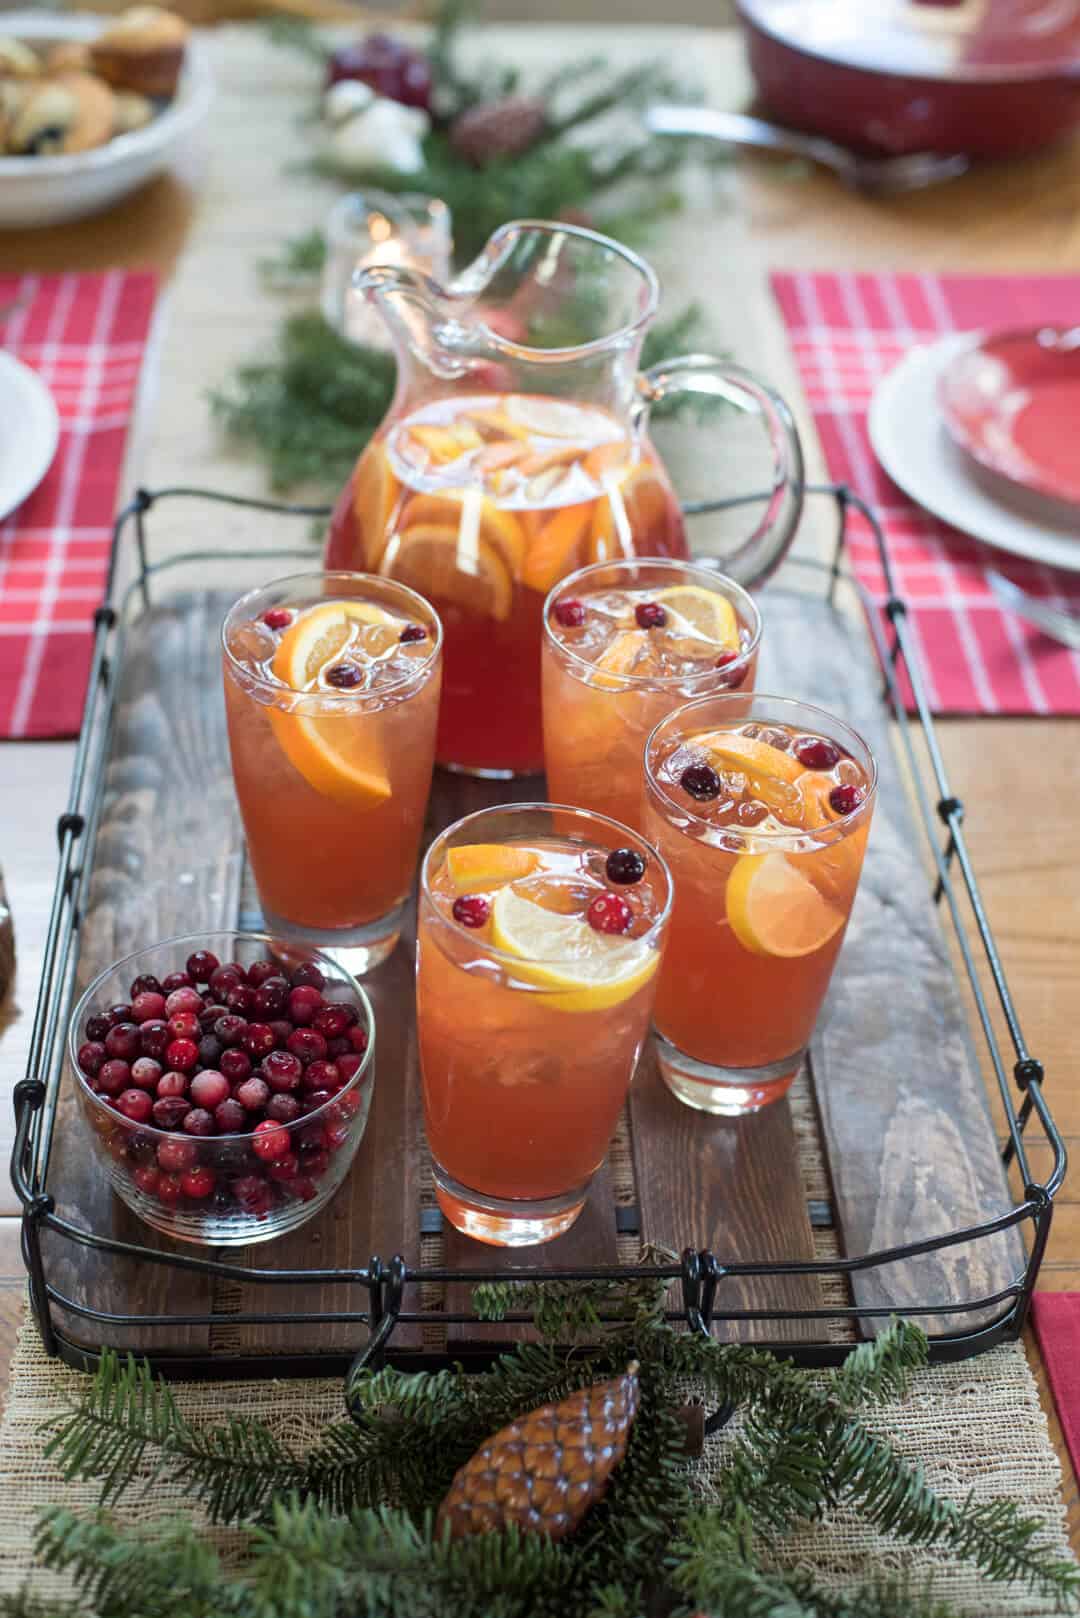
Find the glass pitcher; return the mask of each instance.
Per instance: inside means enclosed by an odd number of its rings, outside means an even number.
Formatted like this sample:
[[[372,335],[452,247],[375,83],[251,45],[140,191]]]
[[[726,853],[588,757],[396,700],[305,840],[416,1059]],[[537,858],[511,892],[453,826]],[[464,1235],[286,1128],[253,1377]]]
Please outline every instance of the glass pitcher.
[[[478,258],[447,287],[409,268],[381,264],[356,271],[354,287],[378,308],[392,335],[397,359],[397,389],[389,415],[365,449],[334,510],[326,553],[326,567],[382,573],[406,583],[432,602],[444,623],[444,679],[437,750],[441,765],[497,778],[542,770],[540,652],[542,603],[552,585],[584,564],[625,556],[686,556],[686,541],[679,503],[647,434],[650,406],[680,390],[719,396],[759,414],[769,433],[775,466],[772,498],[757,529],[720,564],[743,583],[764,578],[790,545],[801,509],[804,475],[798,437],[784,401],[741,368],[693,354],[638,371],[641,343],[658,306],[658,280],[647,263],[619,243],[583,228],[558,223],[512,222],[495,232]]]

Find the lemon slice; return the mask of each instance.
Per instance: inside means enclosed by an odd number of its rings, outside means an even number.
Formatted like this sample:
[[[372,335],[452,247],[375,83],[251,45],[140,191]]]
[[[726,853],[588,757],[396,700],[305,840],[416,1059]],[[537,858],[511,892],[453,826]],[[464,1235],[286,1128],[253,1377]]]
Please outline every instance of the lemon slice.
[[[675,612],[694,632],[724,648],[739,651],[741,647],[738,620],[731,603],[720,593],[691,585],[679,585],[662,590],[650,599]]]
[[[451,880],[458,889],[490,885],[527,876],[537,868],[540,862],[535,851],[508,844],[461,845],[449,850],[446,857],[446,869]]]
[[[574,439],[580,440],[584,427],[593,423],[597,414],[576,404],[570,404],[551,397],[535,395],[507,395],[503,403],[503,409],[513,425],[523,429],[527,434],[541,437]]]
[[[829,943],[843,927],[846,914],[828,902],[814,885],[782,852],[743,856],[736,861],[728,880],[726,895],[727,916],[736,937],[745,948],[754,954],[793,959],[812,955]]]
[[[660,954],[642,939],[629,939],[598,933],[583,918],[557,914],[524,898],[508,885],[497,892],[492,904],[492,941],[498,949],[518,959],[517,975],[543,989],[553,991],[544,1001],[554,1009],[576,1012],[608,1010],[622,1003],[648,982],[657,969]]]

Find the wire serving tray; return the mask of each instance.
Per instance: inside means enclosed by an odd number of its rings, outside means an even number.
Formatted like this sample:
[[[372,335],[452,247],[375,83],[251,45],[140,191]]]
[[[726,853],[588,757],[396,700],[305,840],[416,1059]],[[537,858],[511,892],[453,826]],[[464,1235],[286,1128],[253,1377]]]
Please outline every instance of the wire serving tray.
[[[16,1132],[10,1171],[22,1208],[22,1239],[33,1312],[47,1351],[80,1368],[92,1368],[105,1338],[145,1353],[161,1370],[189,1377],[328,1374],[344,1369],[356,1354],[421,1367],[450,1360],[487,1364],[507,1335],[481,1326],[463,1288],[493,1280],[653,1279],[670,1283],[668,1319],[700,1332],[741,1333],[806,1365],[837,1363],[855,1334],[871,1332],[900,1306],[874,1297],[873,1282],[918,1261],[995,1250],[997,1284],[972,1296],[901,1293],[903,1312],[946,1328],[929,1332],[932,1359],[961,1359],[1017,1335],[1024,1324],[1065,1168],[1065,1150],[1044,1096],[1044,1069],[1028,1050],[980,893],[963,832],[964,807],[951,789],[883,533],[872,511],[846,486],[821,485],[807,492],[833,500],[838,521],[832,564],[790,557],[783,570],[810,581],[823,610],[832,614],[839,589],[852,586],[862,601],[883,672],[880,701],[895,727],[919,826],[929,849],[933,905],[949,925],[983,1053],[992,1070],[1007,1129],[996,1171],[1003,1195],[995,1211],[913,1239],[833,1257],[723,1258],[710,1246],[672,1241],[683,1253],[669,1262],[602,1264],[574,1261],[552,1268],[552,1250],[539,1250],[535,1263],[472,1246],[483,1262],[434,1263],[384,1253],[347,1267],[238,1262],[147,1240],[76,1220],[59,1208],[65,1193],[56,1168],[67,1028],[80,968],[81,928],[90,899],[120,680],[132,625],[171,568],[220,562],[217,551],[151,561],[148,515],[163,503],[202,500],[300,519],[326,516],[324,508],[257,501],[189,487],[139,492],[116,520],[104,603],[94,615],[92,664],[67,806],[58,822],[59,862],[25,1078],[15,1087]],[[122,1308],[87,1284],[80,1298],[75,1280],[84,1272],[195,1281],[276,1302],[230,1308],[227,1326],[241,1337],[213,1352],[161,1343],[179,1330],[212,1333],[223,1321],[215,1308],[193,1309],[161,1307],[139,1307],[138,1283]],[[845,544],[853,511],[873,534],[887,595],[881,615],[845,565]],[[739,1294],[739,1287],[818,1281],[868,1291],[818,1298],[804,1308]],[[310,561],[310,549],[261,547],[258,553],[236,551],[234,560],[259,561],[267,578],[289,561]],[[948,1087],[956,1078],[956,1047],[932,1031],[923,1038]],[[1026,1135],[1033,1120],[1051,1167],[1041,1180],[1032,1171]],[[767,498],[749,495],[686,506],[688,516]],[[134,541],[134,578],[120,588],[121,560]],[[623,1236],[635,1230],[635,1210],[621,1207],[616,1222]],[[532,1317],[522,1310],[504,1317],[506,1327],[524,1327]],[[417,1233],[439,1228],[430,1210],[416,1224]],[[1018,1197],[1004,1191],[1010,1165],[1021,1188]],[[346,1334],[325,1347],[327,1327],[341,1325]],[[288,1345],[274,1347],[277,1328],[289,1329]],[[82,1341],[73,1327],[81,1322],[94,1335]],[[970,1127],[990,1133],[988,1116]],[[1030,1226],[1026,1253],[1017,1236]]]

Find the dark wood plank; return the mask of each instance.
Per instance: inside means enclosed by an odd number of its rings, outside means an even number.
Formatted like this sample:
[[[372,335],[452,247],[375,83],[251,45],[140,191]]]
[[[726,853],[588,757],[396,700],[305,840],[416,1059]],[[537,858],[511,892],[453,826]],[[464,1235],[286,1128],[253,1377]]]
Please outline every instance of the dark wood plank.
[[[928,898],[923,834],[915,824],[893,751],[876,670],[862,625],[793,590],[770,588],[762,599],[766,625],[758,686],[817,702],[851,721],[873,748],[879,767],[878,799],[859,894],[830,992],[811,1045],[811,1060],[836,1197],[836,1214],[848,1255],[862,1254],[968,1227],[1010,1207],[982,1081],[944,937]],[[918,1304],[939,1305],[989,1295],[1012,1280],[1024,1261],[1020,1241],[1013,1232],[854,1276],[855,1301],[919,1317]],[[930,1330],[957,1329],[994,1314],[921,1319]]]

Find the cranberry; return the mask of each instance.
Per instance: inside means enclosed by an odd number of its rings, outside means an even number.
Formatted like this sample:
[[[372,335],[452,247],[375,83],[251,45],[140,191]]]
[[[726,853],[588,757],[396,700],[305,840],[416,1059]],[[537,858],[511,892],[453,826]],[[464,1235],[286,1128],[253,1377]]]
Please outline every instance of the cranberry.
[[[197,1044],[201,1036],[201,1030],[198,1018],[193,1012],[182,1011],[174,1014],[168,1019],[168,1029],[173,1040],[178,1039],[191,1040]]]
[[[190,1038],[173,1039],[166,1048],[165,1059],[171,1069],[189,1073],[196,1067],[198,1060],[198,1047]]]
[[[229,1096],[230,1090],[229,1081],[222,1072],[209,1068],[199,1072],[191,1082],[190,1091],[191,1099],[196,1106],[212,1111]]]
[[[229,990],[235,987],[244,981],[244,975],[241,969],[235,965],[229,964],[218,967],[211,975],[209,986],[212,993],[220,999],[224,999]]]
[[[341,663],[332,666],[325,671],[325,679],[327,683],[336,689],[343,690],[354,688],[362,683],[363,679],[362,671],[356,664],[348,663]]]
[[[284,1093],[278,1093],[270,1096],[265,1108],[267,1118],[281,1124],[287,1124],[292,1122],[300,1116],[301,1109],[300,1104],[294,1096]]]
[[[621,934],[632,924],[634,914],[630,905],[621,895],[614,893],[602,893],[591,902],[586,913],[586,918],[589,924],[595,931],[606,934]]]
[[[552,610],[557,623],[562,627],[569,628],[579,627],[584,623],[586,616],[586,609],[584,603],[576,598],[560,598],[555,603]]]
[[[358,1052],[349,1052],[339,1056],[335,1059],[337,1067],[343,1083],[348,1084],[363,1065],[363,1055]]]
[[[269,1021],[284,1015],[289,1001],[289,989],[284,979],[279,980],[273,979],[256,990],[253,1008],[254,1015],[261,1021]]]
[[[223,1050],[219,1058],[220,1071],[233,1083],[243,1082],[250,1074],[252,1070],[252,1063],[250,1057],[241,1048],[232,1047]]]
[[[153,1195],[157,1193],[158,1188],[161,1177],[159,1169],[152,1164],[145,1164],[136,1168],[133,1174],[133,1181],[138,1190],[147,1195]]]
[[[367,1050],[369,1042],[369,1036],[366,1028],[357,1025],[351,1028],[347,1037],[354,1052],[362,1054]]]
[[[334,1094],[341,1087],[342,1081],[339,1069],[334,1062],[327,1060],[312,1061],[303,1073],[302,1086],[305,1090],[315,1091],[324,1089]]]
[[[153,1103],[152,1116],[156,1126],[167,1131],[173,1131],[180,1128],[187,1113],[191,1110],[189,1102],[183,1096],[170,1096],[160,1097]]]
[[[163,1057],[171,1038],[167,1022],[154,1020],[140,1025],[140,1047],[143,1054],[156,1059]]]
[[[302,1103],[303,1110],[307,1112],[315,1112],[333,1100],[337,1090],[323,1089],[319,1088],[305,1093]]]
[[[848,815],[854,812],[864,800],[865,796],[863,789],[855,785],[847,784],[841,784],[834,787],[829,793],[829,802],[832,809],[839,815]]]
[[[110,1096],[116,1096],[129,1087],[131,1072],[130,1066],[125,1060],[113,1059],[105,1062],[100,1068],[96,1076],[97,1088],[103,1093]]]
[[[105,1045],[98,1041],[88,1041],[80,1045],[77,1054],[77,1059],[79,1067],[84,1073],[91,1076],[96,1075],[107,1060],[107,1051]]]
[[[302,963],[295,968],[291,975],[290,982],[293,987],[310,986],[322,991],[325,987],[325,979],[319,967],[313,962],[308,961]]]
[[[349,1140],[349,1126],[341,1122],[327,1128],[328,1149],[331,1153],[340,1149]]]
[[[183,1120],[183,1128],[186,1134],[198,1137],[205,1137],[214,1133],[214,1120],[211,1112],[201,1107],[195,1107],[187,1112]]]
[[[355,1090],[341,1095],[337,1102],[337,1109],[347,1118],[354,1117],[360,1109],[362,1102],[361,1097]]]
[[[226,1003],[230,1011],[246,1018],[252,1011],[254,1006],[256,991],[246,984],[240,983],[228,990],[225,997]]]
[[[299,1161],[296,1155],[289,1150],[286,1154],[269,1163],[266,1171],[269,1177],[277,1181],[286,1181],[295,1178],[299,1169]]]
[[[479,895],[457,897],[452,908],[453,919],[462,925],[474,929],[484,927],[490,911],[490,901]]]
[[[185,1074],[173,1071],[161,1073],[156,1085],[156,1093],[159,1098],[187,1096],[189,1080]]]
[[[303,985],[292,989],[288,1002],[288,1012],[295,1025],[302,1026],[312,1023],[316,1013],[323,1005],[322,993],[313,986]]]
[[[237,1133],[245,1129],[247,1122],[247,1113],[242,1104],[235,1097],[229,1097],[217,1105],[214,1111],[214,1120],[217,1130],[222,1133]]]
[[[262,615],[262,622],[270,629],[275,632],[289,626],[293,618],[292,612],[286,608],[271,608]]]
[[[289,1036],[293,1030],[293,1024],[285,1019],[276,1019],[269,1023],[275,1037],[275,1043],[277,1047],[284,1047]]]
[[[828,771],[835,767],[841,755],[839,749],[827,740],[812,736],[799,736],[794,742],[791,749],[797,760],[809,770]]]
[[[165,1016],[170,1019],[179,1013],[197,1013],[204,1007],[204,1001],[195,988],[187,986],[183,986],[176,989],[169,994],[165,1002]]]
[[[422,625],[411,623],[405,626],[399,637],[399,642],[405,644],[422,642],[427,639],[427,631]]]
[[[127,1003],[118,1003],[108,1009],[107,1016],[110,1027],[114,1027],[122,1023],[128,1023],[132,1021],[132,1006]]]
[[[742,653],[731,650],[727,650],[720,653],[715,662],[715,668],[719,670],[726,669],[739,662]],[[744,683],[748,667],[744,666],[734,670],[722,683],[728,689],[738,689]]]
[[[107,1035],[112,1024],[109,1018],[103,1015],[97,1015],[89,1018],[86,1023],[85,1034],[88,1041],[95,1042],[103,1042]]]
[[[141,993],[162,993],[162,986],[157,977],[151,974],[143,974],[134,979],[131,985],[131,996],[133,1002]]]
[[[276,1041],[273,1030],[265,1023],[252,1022],[248,1025],[243,1034],[241,1043],[247,1054],[256,1062],[273,1051]]]
[[[220,963],[217,957],[210,951],[201,949],[194,952],[186,961],[186,970],[193,983],[208,983],[212,974],[218,967]]]
[[[271,978],[281,976],[279,967],[273,962],[267,959],[261,959],[254,961],[246,970],[246,980],[251,987],[258,989]]]
[[[118,1110],[133,1123],[144,1124],[150,1121],[153,1103],[149,1094],[144,1089],[130,1088],[122,1092],[115,1103]]]
[[[245,1019],[233,1013],[227,1013],[218,1020],[214,1027],[214,1034],[224,1047],[235,1047],[239,1045],[248,1026]]]
[[[141,1052],[141,1044],[138,1025],[131,1022],[123,1022],[113,1026],[106,1037],[104,1044],[108,1056],[130,1062]]]
[[[619,885],[632,885],[641,881],[645,872],[645,860],[638,851],[627,848],[613,850],[608,854],[605,866],[606,875],[609,881]]]
[[[283,1183],[283,1188],[291,1195],[305,1202],[314,1200],[318,1194],[317,1189],[310,1178],[303,1176],[299,1176]]]
[[[142,1024],[151,1020],[159,1020],[165,1015],[166,1003],[165,998],[158,992],[146,991],[135,995],[131,1003],[132,1019],[135,1023]]]
[[[325,1130],[322,1122],[314,1122],[304,1126],[299,1135],[299,1150],[302,1155],[306,1153],[323,1150],[327,1143]]]
[[[348,1039],[342,1036],[327,1038],[327,1053],[328,1059],[333,1060],[340,1056],[351,1053],[352,1048]]]
[[[215,1068],[218,1064],[224,1050],[220,1041],[212,1034],[205,1034],[198,1042],[199,1061],[200,1065],[206,1068]]]
[[[162,1065],[150,1057],[140,1056],[131,1066],[131,1079],[134,1085],[148,1091],[156,1091],[158,1083],[163,1075]]]
[[[157,1194],[160,1201],[167,1206],[175,1206],[179,1201],[182,1194],[181,1178],[174,1174],[164,1174],[160,1178],[157,1190]]]
[[[635,609],[635,618],[639,627],[643,629],[663,628],[667,622],[667,614],[665,610],[659,603],[651,602],[638,603]]]
[[[682,773],[678,783],[687,794],[699,801],[705,801],[716,798],[720,794],[722,784],[719,776],[713,768],[706,764],[688,766]]]
[[[170,1174],[182,1174],[194,1166],[197,1160],[197,1148],[194,1141],[180,1137],[174,1137],[160,1142],[157,1147],[157,1161],[160,1168]]]
[[[272,1193],[265,1180],[256,1175],[248,1175],[232,1180],[230,1188],[235,1199],[247,1214],[262,1218],[269,1210],[272,1204]]]
[[[266,1081],[254,1074],[235,1089],[234,1097],[247,1111],[258,1112],[266,1105],[270,1094],[270,1088]]]
[[[287,1049],[303,1063],[324,1059],[326,1055],[326,1042],[322,1035],[312,1028],[302,1027],[294,1029],[287,1041]]]
[[[272,1090],[279,1093],[295,1090],[299,1085],[303,1069],[302,1064],[298,1056],[288,1051],[275,1050],[265,1058],[261,1069],[263,1077]]]
[[[193,986],[189,975],[184,971],[176,971],[166,976],[161,982],[161,990],[167,996],[180,988]]]
[[[184,1195],[190,1198],[200,1200],[210,1196],[214,1189],[215,1181],[213,1173],[207,1167],[197,1167],[190,1170],[181,1177],[181,1188]]]
[[[227,1008],[220,1004],[212,1003],[204,1006],[198,1014],[199,1024],[204,1033],[212,1033],[215,1029],[217,1021],[223,1016],[227,1014]]]
[[[352,1008],[338,1004],[322,1005],[315,1013],[311,1025],[329,1040],[343,1036],[355,1020],[355,1013],[350,1016]]]

